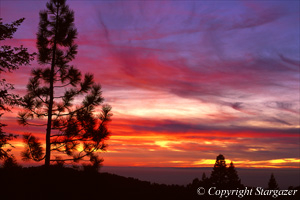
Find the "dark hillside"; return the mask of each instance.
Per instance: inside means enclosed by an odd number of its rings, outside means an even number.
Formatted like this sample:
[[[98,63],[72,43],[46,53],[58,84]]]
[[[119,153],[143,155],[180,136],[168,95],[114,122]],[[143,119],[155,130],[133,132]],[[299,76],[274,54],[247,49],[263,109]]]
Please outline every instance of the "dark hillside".
[[[150,182],[142,181],[132,178],[127,178],[120,176],[107,173],[100,173],[79,171],[68,168],[52,167],[49,171],[41,167],[30,167],[32,168],[27,168],[11,170],[1,169],[0,172],[0,178],[1,194],[0,199],[38,199],[36,200],[57,199],[75,200],[78,199],[113,199],[111,200],[123,199],[186,199],[188,193],[185,187],[181,186],[170,186],[158,184],[151,184]]]
[[[103,199],[108,200],[172,200],[221,199],[216,195],[212,196],[207,194],[208,189],[213,185],[207,184],[203,185],[201,181],[192,183],[187,186],[170,185],[151,183],[147,181],[141,181],[137,179],[124,177],[107,173],[99,173],[91,171],[79,171],[71,168],[67,168],[52,166],[47,170],[43,167],[37,167],[23,168],[19,167],[13,168],[0,168],[0,200],[22,200],[26,199],[31,200],[54,200],[58,199],[71,200],[83,200],[88,199],[99,200]],[[252,199],[274,199],[278,200],[293,199],[299,199],[299,188],[290,188],[298,191],[295,196],[279,196],[275,198],[270,196],[246,196],[239,198],[236,196],[222,197],[222,199],[241,199],[245,200]],[[197,195],[197,188],[202,187],[206,189],[206,195]]]

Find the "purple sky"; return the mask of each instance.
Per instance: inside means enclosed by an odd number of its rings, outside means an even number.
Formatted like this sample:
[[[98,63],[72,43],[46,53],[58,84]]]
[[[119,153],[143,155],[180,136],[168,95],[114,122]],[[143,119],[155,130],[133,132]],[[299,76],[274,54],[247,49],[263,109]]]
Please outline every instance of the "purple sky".
[[[106,103],[112,104],[114,116],[111,125],[112,136],[108,141],[109,147],[104,156],[106,165],[129,166],[192,167],[209,166],[213,163],[216,156],[221,153],[241,167],[246,161],[253,167],[299,167],[299,88],[299,45],[299,1],[95,1],[70,1],[66,1],[75,12],[75,24],[78,30],[79,36],[76,42],[79,46],[79,52],[73,64],[84,72],[92,72],[97,82],[101,83]],[[36,52],[35,42],[39,19],[38,12],[45,8],[46,1],[16,1],[1,0],[0,16],[6,24],[25,16],[25,22],[21,25],[10,44],[17,46],[21,44]],[[24,67],[6,78],[16,85],[16,92],[24,94],[31,69],[37,66],[35,61],[31,67]],[[7,121],[9,132],[22,133],[16,122],[14,112],[3,117]],[[34,130],[43,137],[43,130]],[[23,128],[28,132],[31,128]]]

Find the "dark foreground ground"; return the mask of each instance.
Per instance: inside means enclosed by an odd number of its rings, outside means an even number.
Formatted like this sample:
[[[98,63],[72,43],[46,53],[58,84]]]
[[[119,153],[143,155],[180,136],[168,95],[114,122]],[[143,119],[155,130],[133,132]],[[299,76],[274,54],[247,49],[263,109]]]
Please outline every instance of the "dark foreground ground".
[[[49,170],[42,167],[29,167],[31,168],[7,169],[0,169],[0,200],[17,200],[21,199],[40,200],[54,200],[58,199],[73,200],[83,200],[87,199],[100,200],[104,199],[107,200],[158,200],[162,199],[166,200],[213,199],[285,199],[300,199],[300,193],[298,191],[296,196],[279,196],[276,198],[269,196],[245,196],[241,198],[234,196],[219,198],[219,196],[198,195],[197,192],[198,186],[188,186],[168,185],[152,183],[132,178],[128,178],[108,173],[100,173],[84,171],[78,171],[70,168],[52,167]],[[292,188],[299,190],[299,186],[298,188]]]

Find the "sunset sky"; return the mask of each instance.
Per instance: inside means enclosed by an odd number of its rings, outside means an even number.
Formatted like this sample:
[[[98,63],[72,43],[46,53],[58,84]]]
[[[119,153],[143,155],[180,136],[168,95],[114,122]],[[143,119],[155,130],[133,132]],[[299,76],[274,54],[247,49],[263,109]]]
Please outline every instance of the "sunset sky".
[[[189,167],[209,167],[213,165],[218,154],[223,154],[228,161],[232,160],[237,167],[262,167],[299,168],[300,158],[299,114],[300,105],[299,38],[300,32],[299,1],[124,1],[70,0],[66,2],[75,13],[75,24],[79,34],[76,42],[80,48],[73,64],[83,72],[93,73],[97,82],[102,85],[104,102],[112,105],[114,117],[108,128],[112,133],[108,141],[108,151],[102,154],[106,166]],[[12,39],[4,42],[13,46],[24,45],[31,52],[37,52],[36,41],[39,19],[39,11],[45,9],[46,0],[32,1],[0,0],[0,16],[6,24],[23,17],[26,18]],[[19,108],[15,108],[12,113],[7,113],[0,119],[8,125],[4,130],[9,133],[21,134],[31,132],[44,140],[45,129],[18,126],[16,117]],[[35,60],[31,66],[23,67],[11,74],[0,74],[16,86],[14,92],[24,96],[31,69],[39,66]],[[23,148],[22,137],[12,142],[16,147],[13,152],[18,159]]]

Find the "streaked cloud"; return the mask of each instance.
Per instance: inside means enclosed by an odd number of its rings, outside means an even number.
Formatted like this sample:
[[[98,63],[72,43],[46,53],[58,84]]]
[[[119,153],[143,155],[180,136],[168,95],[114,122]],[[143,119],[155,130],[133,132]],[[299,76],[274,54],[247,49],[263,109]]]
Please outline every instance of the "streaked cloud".
[[[227,156],[239,166],[244,167],[243,162],[247,162],[253,167],[299,167],[299,88],[299,2],[252,1],[230,2],[186,1],[142,1],[136,2],[124,1],[68,1],[75,14],[76,19],[75,23],[79,33],[78,40],[79,52],[73,64],[84,72],[92,72],[97,82],[101,83],[106,103],[112,104],[114,115],[110,128],[112,135],[108,141],[109,147],[107,152],[103,154],[107,165],[138,166],[211,166],[216,155],[222,153]],[[31,51],[36,51],[35,42],[39,10],[44,9],[46,1],[12,1],[1,1],[1,16],[7,23],[22,17],[26,18],[13,39],[5,42],[14,46],[24,45]],[[31,132],[43,139],[44,129],[21,127],[17,125],[15,118],[18,108],[0,118],[9,125],[5,131],[13,133]],[[15,83],[17,93],[25,95],[26,86],[31,69],[38,66],[35,61],[31,67],[25,67],[6,77],[10,82]],[[17,147],[14,151],[20,153],[21,141],[20,137],[15,143]]]

